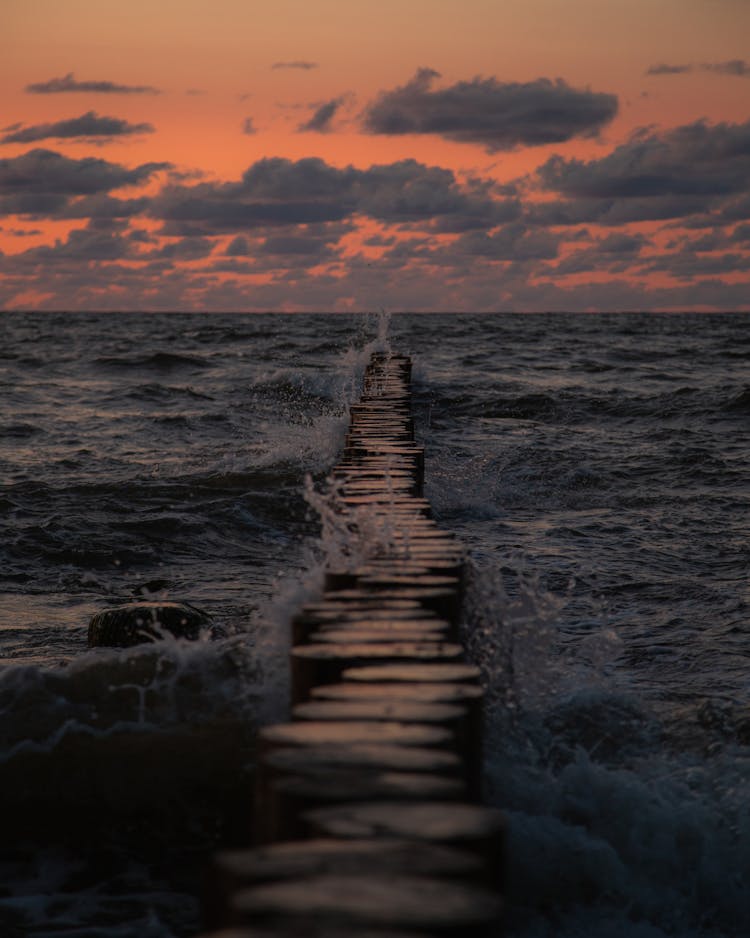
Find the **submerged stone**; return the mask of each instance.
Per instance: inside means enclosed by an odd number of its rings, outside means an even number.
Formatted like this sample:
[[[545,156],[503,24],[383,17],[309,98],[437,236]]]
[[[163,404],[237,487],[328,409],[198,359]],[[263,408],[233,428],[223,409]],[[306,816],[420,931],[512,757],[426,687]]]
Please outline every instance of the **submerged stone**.
[[[198,639],[202,630],[211,628],[213,622],[205,612],[187,603],[140,601],[108,609],[94,615],[89,623],[88,636],[88,647],[130,647],[141,643],[157,641],[169,635],[179,638]]]

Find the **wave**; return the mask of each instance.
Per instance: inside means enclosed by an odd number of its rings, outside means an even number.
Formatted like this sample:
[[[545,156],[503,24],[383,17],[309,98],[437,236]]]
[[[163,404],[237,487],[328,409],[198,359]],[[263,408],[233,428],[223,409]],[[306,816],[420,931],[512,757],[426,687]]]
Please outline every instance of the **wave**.
[[[750,910],[746,879],[748,818],[735,789],[743,777],[743,767],[730,757],[708,770],[697,760],[670,760],[653,751],[636,769],[598,764],[580,749],[574,759],[556,773],[510,763],[502,758],[491,767],[494,784],[502,790],[509,823],[508,850],[512,858],[509,889],[514,897],[511,933],[524,938],[553,934],[567,938],[587,933],[608,938],[657,938],[678,934],[683,938],[741,938]]]
[[[724,409],[732,413],[745,414],[750,413],[750,387],[745,387],[742,391],[738,393],[725,403]]]
[[[248,836],[258,716],[266,688],[261,672],[261,660],[245,638],[213,643],[193,643],[170,640],[131,650],[89,652],[60,670],[20,667],[0,670],[0,795],[4,808],[4,839],[19,846],[3,864],[3,888],[0,895],[0,924],[4,934],[149,935],[165,937],[197,931],[199,885],[213,848]]]
[[[198,401],[214,401],[215,397],[203,391],[198,391],[190,386],[184,387],[160,384],[152,382],[131,387],[124,390],[118,388],[113,397],[114,401],[119,401],[124,397],[138,400],[155,401],[162,401],[181,400],[186,398]]]
[[[0,439],[4,438],[13,439],[28,439],[39,434],[45,432],[42,428],[33,424],[22,422],[14,423],[0,424]]]
[[[210,362],[201,357],[180,353],[159,351],[144,355],[120,356],[102,356],[94,359],[94,364],[107,368],[148,368],[163,371],[185,368],[193,369],[210,367]]]
[[[747,878],[750,817],[743,784],[749,760],[747,711],[695,702],[687,733],[673,731],[686,723],[686,714],[669,726],[652,703],[640,696],[614,667],[623,643],[607,623],[592,623],[585,643],[565,648],[557,620],[571,596],[549,593],[523,558],[512,556],[472,571],[463,627],[471,658],[481,667],[487,695],[487,792],[489,800],[508,814],[509,898],[507,929],[518,938],[594,934],[603,938],[662,938],[675,934],[689,938],[740,938],[750,913],[750,883]]]

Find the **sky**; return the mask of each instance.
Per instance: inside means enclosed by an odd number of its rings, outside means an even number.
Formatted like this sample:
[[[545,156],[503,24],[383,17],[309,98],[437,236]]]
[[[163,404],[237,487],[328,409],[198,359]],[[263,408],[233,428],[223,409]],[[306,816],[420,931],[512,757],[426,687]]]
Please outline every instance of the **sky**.
[[[158,0],[0,0],[0,309],[262,311],[487,311],[750,310],[750,0]]]

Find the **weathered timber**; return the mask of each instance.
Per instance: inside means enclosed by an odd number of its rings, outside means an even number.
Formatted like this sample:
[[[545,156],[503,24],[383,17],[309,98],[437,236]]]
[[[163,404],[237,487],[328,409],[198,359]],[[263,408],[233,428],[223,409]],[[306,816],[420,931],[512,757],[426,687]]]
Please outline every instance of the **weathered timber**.
[[[247,832],[248,849],[217,855],[206,899],[207,926],[219,930],[211,938],[350,938],[410,938],[435,936],[497,936],[500,910],[504,823],[501,814],[481,806],[482,698],[478,669],[466,663],[457,637],[464,583],[464,552],[454,537],[437,526],[428,500],[423,497],[424,448],[415,442],[410,400],[410,358],[389,352],[373,354],[364,377],[360,401],[350,406],[350,424],[341,456],[330,477],[330,509],[352,538],[354,562],[327,570],[321,598],[302,607],[291,621],[291,722],[261,729],[253,829]]]
[[[284,920],[292,924],[303,924],[312,915],[333,925],[340,925],[351,929],[350,935],[358,935],[363,927],[410,927],[449,936],[463,936],[471,932],[466,930],[487,926],[496,920],[501,907],[499,899],[489,892],[463,883],[401,874],[397,876],[367,873],[362,875],[322,876],[264,884],[234,894],[230,903],[231,917],[236,924]]]
[[[462,652],[461,645],[447,642],[400,642],[389,641],[380,643],[367,642],[302,644],[292,649],[291,656],[292,682],[292,702],[297,703],[309,698],[312,687],[321,684],[331,683],[340,679],[345,671],[353,667],[364,667],[378,663],[396,664],[419,661],[429,663],[451,662],[460,659]]]

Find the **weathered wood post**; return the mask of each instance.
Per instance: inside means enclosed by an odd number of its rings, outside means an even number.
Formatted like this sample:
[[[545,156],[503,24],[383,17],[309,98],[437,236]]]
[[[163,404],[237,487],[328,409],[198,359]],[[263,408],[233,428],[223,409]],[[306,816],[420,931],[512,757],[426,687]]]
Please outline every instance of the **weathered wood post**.
[[[335,485],[333,506],[356,542],[357,561],[348,568],[328,570],[322,598],[303,607],[291,623],[292,720],[262,729],[254,831],[247,831],[248,849],[221,853],[216,857],[206,905],[207,927],[231,929],[225,936],[335,936],[395,934],[496,935],[501,908],[504,826],[502,814],[481,805],[482,695],[477,669],[465,662],[458,638],[464,558],[460,545],[433,521],[429,503],[423,498],[424,452],[415,442],[410,400],[411,360],[402,354],[375,353],[366,369],[360,401],[351,407],[351,421],[341,459],[330,475]]]

